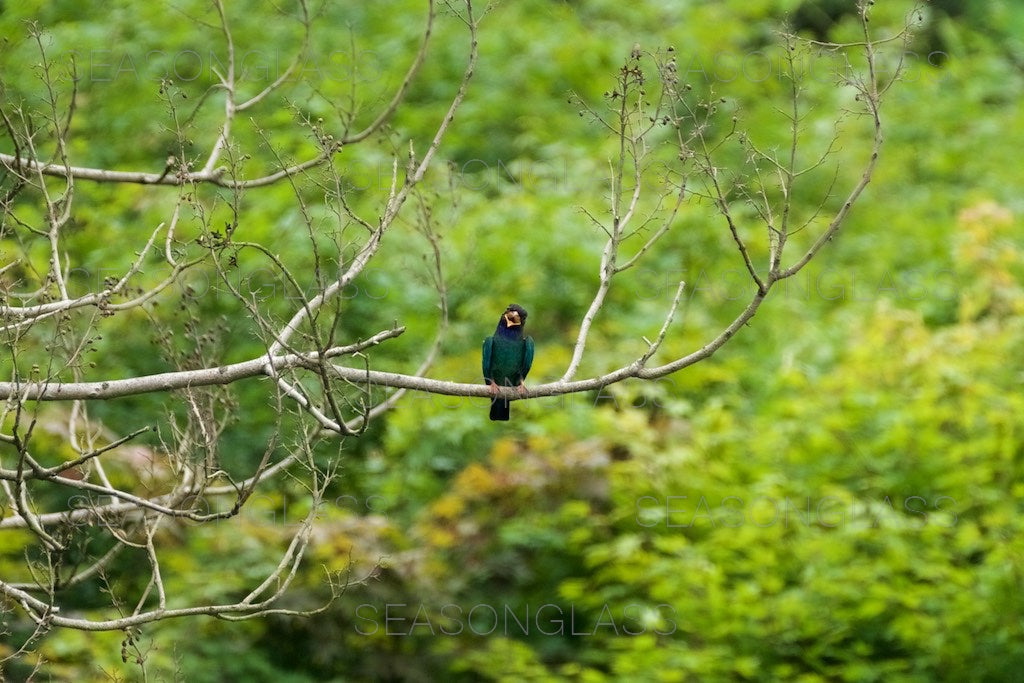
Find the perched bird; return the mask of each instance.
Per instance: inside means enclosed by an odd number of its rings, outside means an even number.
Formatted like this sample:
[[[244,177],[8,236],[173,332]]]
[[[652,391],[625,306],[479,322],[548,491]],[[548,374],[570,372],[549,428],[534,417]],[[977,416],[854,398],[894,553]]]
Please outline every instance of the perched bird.
[[[502,314],[494,334],[484,340],[483,346],[482,363],[483,375],[492,395],[490,413],[490,420],[508,421],[510,417],[510,401],[498,396],[500,386],[517,387],[520,394],[525,394],[526,389],[523,383],[531,368],[534,355],[534,343],[532,338],[528,336],[524,337],[524,328],[527,315],[527,311],[517,304],[510,304]]]

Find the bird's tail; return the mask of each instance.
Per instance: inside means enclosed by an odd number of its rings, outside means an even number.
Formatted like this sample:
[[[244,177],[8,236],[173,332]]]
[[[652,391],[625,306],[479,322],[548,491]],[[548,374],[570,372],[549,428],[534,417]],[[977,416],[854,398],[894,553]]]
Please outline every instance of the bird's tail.
[[[491,400],[490,415],[490,419],[493,421],[508,421],[510,418],[510,403],[508,400],[501,398],[494,398]]]

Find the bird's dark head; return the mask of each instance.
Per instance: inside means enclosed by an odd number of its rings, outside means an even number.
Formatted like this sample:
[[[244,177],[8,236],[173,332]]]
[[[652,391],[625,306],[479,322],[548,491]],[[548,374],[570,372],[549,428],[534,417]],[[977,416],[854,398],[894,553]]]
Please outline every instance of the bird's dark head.
[[[503,334],[507,336],[521,336],[528,315],[526,310],[517,304],[513,303],[508,306],[502,315],[499,321],[497,330],[499,334]]]

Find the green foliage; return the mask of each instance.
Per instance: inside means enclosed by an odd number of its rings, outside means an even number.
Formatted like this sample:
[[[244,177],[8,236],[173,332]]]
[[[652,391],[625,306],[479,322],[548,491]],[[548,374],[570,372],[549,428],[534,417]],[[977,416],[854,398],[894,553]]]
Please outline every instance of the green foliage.
[[[147,627],[136,637],[149,676],[190,680],[802,680],[1014,680],[1024,668],[1023,428],[1024,248],[1020,241],[1022,120],[1021,9],[1014,3],[934,3],[907,57],[906,74],[886,95],[884,157],[864,199],[821,259],[773,293],[752,323],[711,360],[654,384],[626,383],[595,394],[517,402],[510,425],[489,424],[484,401],[408,395],[380,426],[316,457],[342,464],[289,606],[309,609],[328,599],[323,568],[361,578],[328,611],[307,620],[279,617],[239,624],[189,619]],[[768,146],[786,138],[774,32],[787,16],[799,29],[834,39],[855,37],[853,22],[816,2],[633,3],[524,1],[498,4],[483,25],[480,62],[467,100],[427,182],[441,231],[452,322],[433,377],[478,383],[480,343],[510,300],[526,306],[537,348],[533,382],[560,377],[596,282],[602,236],[579,210],[603,211],[610,141],[566,100],[570,91],[597,104],[635,40],[651,51],[672,45],[693,88],[727,97],[722,115],[734,113]],[[76,164],[159,171],[168,153],[200,154],[216,136],[215,119],[194,121],[187,140],[176,140],[170,123],[215,81],[209,70],[160,92],[159,75],[179,51],[217,44],[217,33],[188,17],[207,17],[204,2],[177,3],[176,10],[125,2],[82,7],[75,3],[4,4],[3,96],[39,108],[34,49],[20,21],[38,20],[55,56],[78,50],[81,96],[70,147]],[[722,219],[709,204],[692,203],[646,263],[616,282],[594,331],[583,374],[610,369],[656,334],[680,278],[689,284],[684,306],[661,355],[675,357],[705,344],[742,306],[735,250]],[[239,522],[166,530],[165,577],[173,594],[212,599],[245,591],[276,561],[302,494],[286,481],[253,500]],[[167,292],[160,307],[199,302],[195,334],[168,341],[140,315],[115,316],[92,354],[97,378],[166,371],[205,343],[226,363],[262,352],[252,325],[210,268],[189,276],[194,290]],[[366,276],[343,301],[347,336],[364,337],[399,320],[408,332],[370,355],[375,369],[415,368],[439,324],[423,238],[399,224]],[[363,118],[396,86],[417,42],[422,3],[402,1],[384,13],[369,3],[326,4],[312,56],[358,64],[367,78]],[[372,207],[396,140],[429,135],[452,91],[464,51],[456,18],[443,14],[428,60],[390,134],[344,155],[362,207]],[[166,217],[174,192],[82,184],[73,244],[83,283],[122,259],[120,235],[148,232]],[[243,234],[271,245],[296,273],[330,266],[344,248],[327,227],[315,236],[324,260],[314,264],[292,190],[280,184],[249,197]],[[297,85],[292,110],[261,111],[239,133],[253,173],[273,162],[259,131],[289,156],[314,149],[300,116],[338,121],[329,101],[346,96],[348,79],[324,77],[320,97]],[[139,667],[121,662],[122,635],[58,632],[42,641],[42,676],[70,680],[142,679]],[[275,426],[265,383],[252,380],[218,404],[235,418],[222,439],[225,468],[256,461]],[[849,118],[829,172],[799,187],[796,211],[813,214],[835,169],[838,188],[857,180],[864,122]],[[294,23],[232,10],[236,43],[287,56],[300,39]],[[808,82],[807,149],[820,151],[831,139],[830,114],[847,94],[822,72]],[[232,277],[267,293],[274,316],[286,313],[295,295],[261,255],[243,251]],[[174,398],[139,397],[95,407],[94,418],[129,430],[156,423]],[[65,414],[42,411],[41,460],[57,462]],[[0,534],[0,574],[19,563],[27,535]],[[879,1],[876,31],[899,27],[909,4]],[[71,602],[86,612],[106,597],[83,589]],[[0,612],[0,629],[24,636],[31,627]],[[755,258],[766,261],[764,241],[744,216]],[[146,461],[110,458],[113,478]],[[794,237],[793,252],[814,238],[810,229]],[[27,676],[29,657],[5,673]],[[388,604],[401,620],[385,622]]]

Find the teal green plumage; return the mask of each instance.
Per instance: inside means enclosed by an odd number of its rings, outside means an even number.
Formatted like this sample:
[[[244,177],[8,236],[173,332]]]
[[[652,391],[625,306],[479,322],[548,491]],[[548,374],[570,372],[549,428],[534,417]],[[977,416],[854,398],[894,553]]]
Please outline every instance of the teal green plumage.
[[[534,343],[531,337],[525,336],[523,330],[528,312],[520,306],[512,303],[502,315],[494,335],[484,340],[482,352],[482,368],[485,381],[491,388],[492,394],[496,394],[499,387],[517,387],[521,394],[525,392],[524,381],[531,368],[534,355]],[[510,401],[493,395],[491,405],[490,420],[508,420],[510,416]]]

